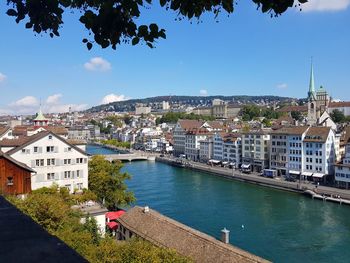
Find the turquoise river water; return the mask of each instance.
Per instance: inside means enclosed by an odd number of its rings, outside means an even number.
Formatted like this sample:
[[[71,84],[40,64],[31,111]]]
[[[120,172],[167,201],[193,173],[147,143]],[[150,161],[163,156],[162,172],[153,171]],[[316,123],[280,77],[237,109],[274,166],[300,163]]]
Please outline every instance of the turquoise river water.
[[[225,227],[230,230],[230,242],[234,245],[269,260],[276,262],[350,262],[350,207],[331,203],[326,203],[296,194],[241,182],[233,181],[208,174],[170,166],[162,163],[147,161],[125,163],[123,170],[132,175],[132,179],[127,182],[130,190],[134,191],[137,200],[136,204],[142,206],[146,205],[174,219],[217,238],[221,237],[219,231]],[[90,146],[87,151],[93,154],[101,153],[108,154],[104,149],[96,149],[92,152]]]

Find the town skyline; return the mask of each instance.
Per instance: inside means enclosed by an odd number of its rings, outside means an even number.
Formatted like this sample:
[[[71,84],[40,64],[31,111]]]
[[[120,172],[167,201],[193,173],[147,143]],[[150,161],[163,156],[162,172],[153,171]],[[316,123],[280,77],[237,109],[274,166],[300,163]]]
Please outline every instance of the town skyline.
[[[23,23],[17,24],[4,13],[0,15],[1,24],[0,33],[7,36],[6,44],[0,51],[0,89],[2,93],[0,100],[0,114],[4,114],[9,107],[22,107],[26,105],[38,105],[40,100],[48,99],[54,103],[55,112],[72,106],[76,111],[106,102],[131,98],[135,99],[163,95],[224,95],[239,94],[246,95],[267,94],[301,98],[305,97],[308,85],[310,65],[310,57],[314,58],[316,88],[323,85],[334,99],[350,100],[350,95],[342,94],[350,81],[349,67],[350,55],[347,48],[350,44],[346,26],[350,21],[349,1],[334,1],[330,4],[324,4],[328,1],[314,1],[312,6],[307,7],[301,12],[296,9],[290,10],[278,18],[272,18],[268,15],[259,13],[252,3],[239,2],[236,8],[236,12],[228,17],[220,15],[217,23],[211,15],[204,15],[199,25],[185,21],[174,21],[177,16],[166,12],[156,5],[148,10],[143,10],[145,22],[156,21],[167,30],[167,39],[157,42],[155,50],[143,45],[135,47],[130,44],[120,45],[116,51],[95,47],[89,52],[80,40],[87,32],[76,22],[77,14],[68,15],[59,38],[51,39],[45,34],[36,36],[30,31],[25,29]],[[3,2],[0,7],[6,7]]]

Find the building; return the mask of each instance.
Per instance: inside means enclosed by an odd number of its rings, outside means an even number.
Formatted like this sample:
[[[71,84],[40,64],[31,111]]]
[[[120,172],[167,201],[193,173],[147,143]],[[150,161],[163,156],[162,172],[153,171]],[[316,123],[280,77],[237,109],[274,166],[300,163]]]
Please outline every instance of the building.
[[[205,140],[200,141],[199,158],[201,162],[207,162],[211,159],[213,158],[213,140],[212,136],[208,136]]]
[[[269,167],[269,156],[270,134],[270,130],[266,129],[261,129],[259,130],[254,130],[242,133],[242,165],[245,169],[249,169],[249,166],[252,171],[260,172],[264,169]]]
[[[6,126],[4,127],[0,127],[0,141],[4,139],[12,139],[14,138],[12,132],[12,128],[8,127],[10,126]]]
[[[43,127],[48,126],[48,124],[49,120],[44,116],[42,112],[41,107],[40,108],[39,112],[38,112],[36,117],[33,121],[34,125],[34,127]]]
[[[136,206],[131,209],[117,219],[119,224],[117,232],[117,239],[122,240],[127,240],[134,236],[141,238],[150,242],[157,246],[173,249],[182,255],[190,258],[195,262],[207,263],[218,262],[229,263],[236,262],[268,262],[263,259],[242,250],[236,247],[218,240],[199,231],[193,229],[161,214],[147,207],[143,208]]]
[[[136,115],[140,115],[145,114],[145,115],[151,113],[151,107],[148,106],[138,105],[135,108],[135,113]]]
[[[223,160],[228,162],[234,166],[234,167],[238,168],[241,166],[242,160],[242,150],[241,135],[239,134],[227,134],[223,139]]]
[[[304,177],[311,177],[315,180],[319,181],[324,180],[328,177],[331,181],[334,174],[334,164],[337,159],[337,147],[339,150],[339,144],[336,137],[335,132],[329,127],[310,127],[307,131],[303,140],[302,154],[303,158],[302,163],[302,174]]]
[[[195,129],[187,131],[185,135],[185,154],[187,159],[194,161],[199,161],[200,159],[200,143],[201,141],[205,141],[208,137],[212,135],[212,134],[208,128],[203,126],[198,129]]]
[[[338,110],[344,114],[346,116],[350,116],[350,102],[347,102],[344,101],[340,102],[330,102],[329,107],[329,113],[333,112],[334,110]]]
[[[275,131],[271,131],[270,154],[270,169],[277,170],[277,176],[300,176],[302,170],[303,164],[303,141],[305,137],[308,127],[306,126],[298,126],[294,127],[285,127]]]
[[[319,120],[323,113],[327,111],[328,111],[328,107],[330,102],[330,97],[327,92],[322,85],[316,92],[315,88],[314,77],[313,65],[311,65],[310,81],[309,85],[308,98],[308,112],[307,119],[308,125],[314,126],[319,124]]]
[[[213,159],[220,161],[221,161],[224,159],[223,156],[223,147],[224,149],[223,143],[223,139],[226,134],[225,132],[216,132],[213,137]]]
[[[203,122],[202,121],[192,120],[179,120],[174,128],[173,132],[174,148],[174,153],[173,151],[174,156],[178,156],[182,154],[185,154],[185,146],[186,132],[194,129],[198,129],[202,126]]]
[[[81,148],[85,145],[77,146],[69,143],[61,137],[51,132],[45,131],[34,135],[11,140],[4,140],[0,141],[1,150],[14,159],[25,164],[33,169],[37,173],[31,177],[31,188],[34,190],[43,187],[49,187],[54,183],[61,187],[67,187],[72,194],[76,190],[81,190],[84,188],[88,188],[88,154]]]
[[[348,140],[346,145],[345,148],[345,155],[342,161],[336,164],[335,165],[335,182],[336,186],[341,188],[350,189],[350,140]]]
[[[31,168],[26,165],[26,164],[19,162],[5,153],[0,151],[0,194],[9,194],[20,195],[29,193],[31,190],[31,174],[36,172]]]

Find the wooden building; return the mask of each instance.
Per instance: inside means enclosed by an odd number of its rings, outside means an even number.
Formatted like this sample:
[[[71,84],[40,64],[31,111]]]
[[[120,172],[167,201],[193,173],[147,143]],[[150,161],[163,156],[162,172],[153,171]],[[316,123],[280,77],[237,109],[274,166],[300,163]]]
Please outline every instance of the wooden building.
[[[29,193],[31,190],[31,174],[36,172],[26,165],[14,159],[5,153],[0,151],[0,194],[14,194],[16,195]]]

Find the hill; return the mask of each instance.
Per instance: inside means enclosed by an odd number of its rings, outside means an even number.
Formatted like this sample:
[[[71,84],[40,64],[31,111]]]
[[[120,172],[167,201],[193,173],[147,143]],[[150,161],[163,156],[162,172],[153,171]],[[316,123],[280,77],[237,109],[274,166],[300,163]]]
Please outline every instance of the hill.
[[[243,95],[227,96],[218,95],[214,96],[161,96],[139,99],[133,99],[124,101],[120,101],[93,107],[85,111],[90,112],[108,111],[127,112],[134,111],[136,104],[142,104],[150,106],[166,101],[170,103],[170,105],[182,105],[191,107],[206,106],[210,106],[213,99],[220,99],[230,103],[239,104],[249,104],[251,103],[264,105],[268,104],[277,103],[284,103],[289,102],[296,99],[286,97],[274,96],[270,95],[262,96],[251,96]]]

